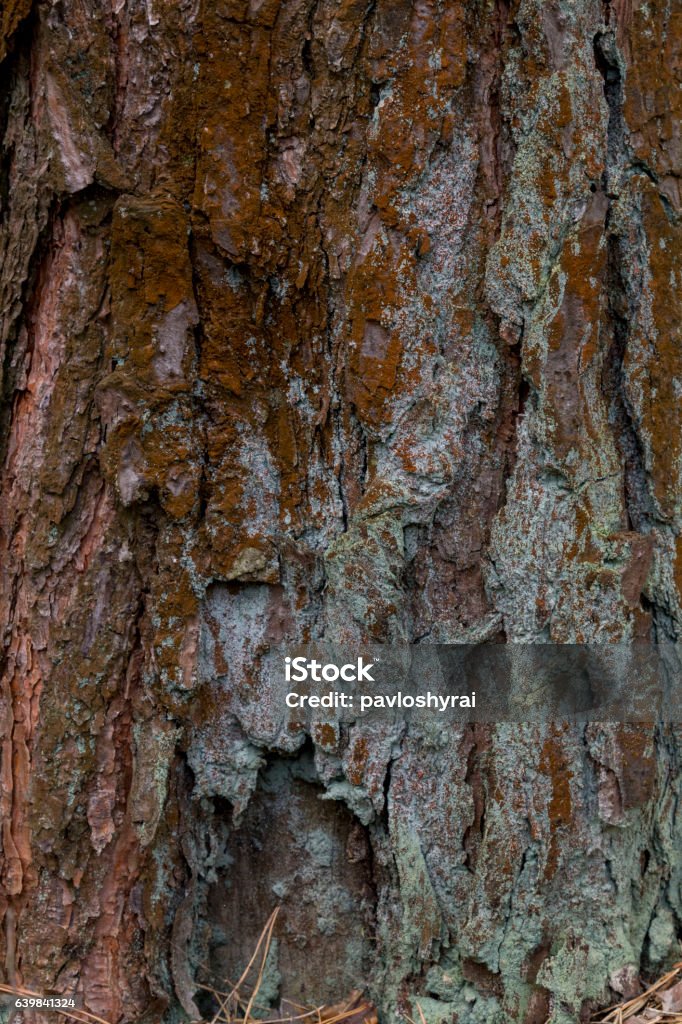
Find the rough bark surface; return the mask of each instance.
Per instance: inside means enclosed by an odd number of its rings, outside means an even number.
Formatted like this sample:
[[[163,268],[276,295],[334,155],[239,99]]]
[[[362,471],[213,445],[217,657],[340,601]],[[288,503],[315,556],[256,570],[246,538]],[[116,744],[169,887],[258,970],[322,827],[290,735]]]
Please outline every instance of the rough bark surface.
[[[682,8],[673,0],[12,0],[2,7],[0,205],[1,478],[0,963],[5,979],[77,997],[110,1022],[176,1022],[199,1016],[198,962],[228,977],[242,967],[272,906],[283,905],[267,981],[269,995],[319,1003],[367,985],[385,1022],[420,1003],[429,1024],[565,1024],[582,1019],[674,954],[682,920],[679,734],[675,728],[466,726],[457,731],[282,734],[259,682],[259,653],[274,640],[572,642],[678,638],[682,627],[682,347],[680,343],[680,140]]]

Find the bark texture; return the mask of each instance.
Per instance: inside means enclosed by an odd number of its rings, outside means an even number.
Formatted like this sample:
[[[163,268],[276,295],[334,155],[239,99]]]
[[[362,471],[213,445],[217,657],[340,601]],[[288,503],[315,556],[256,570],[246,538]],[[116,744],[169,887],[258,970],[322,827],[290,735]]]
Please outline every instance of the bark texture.
[[[682,919],[679,733],[675,728],[534,726],[301,734],[281,733],[261,680],[259,656],[273,640],[570,642],[678,638],[682,624],[682,347],[680,343],[680,139],[682,11],[678,0],[10,0],[2,6],[0,204],[1,478],[0,963],[5,979],[77,997],[112,1023],[199,1018],[198,962],[230,977],[243,965],[272,906],[283,903],[267,992],[317,1004],[367,984],[385,1022],[420,1003],[429,1024],[569,1024],[675,954]]]

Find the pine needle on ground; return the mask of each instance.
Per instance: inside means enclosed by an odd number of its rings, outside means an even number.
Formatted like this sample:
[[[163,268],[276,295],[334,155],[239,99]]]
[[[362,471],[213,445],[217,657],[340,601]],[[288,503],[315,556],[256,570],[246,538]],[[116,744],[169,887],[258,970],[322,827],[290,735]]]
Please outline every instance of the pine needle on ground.
[[[346,1000],[338,1004],[307,1007],[289,1003],[294,1013],[288,1014],[280,1010],[279,1015],[268,1016],[268,1010],[257,1003],[257,997],[262,984],[279,908],[276,908],[266,922],[249,962],[237,982],[224,992],[212,984],[201,984],[199,988],[213,996],[218,1008],[211,1019],[194,1024],[343,1024],[377,1024],[376,1010],[372,1004],[364,999],[360,991],[352,991]],[[258,963],[256,978],[250,993],[246,994],[247,980]],[[254,1016],[255,1009],[261,1011],[258,1016]]]
[[[249,962],[236,983],[228,983],[229,989],[224,991],[212,985],[200,984],[200,988],[213,996],[218,1008],[210,1021],[197,1021],[192,1024],[377,1024],[376,1010],[371,1003],[364,999],[360,991],[352,991],[346,1000],[338,1004],[307,1007],[289,1003],[294,1012],[290,1014],[280,1011],[278,1016],[268,1016],[269,1009],[258,1005],[257,997],[262,984],[279,909],[276,908],[266,922]],[[53,1007],[26,1007],[56,1014],[75,1024],[111,1024],[103,1018],[81,1008]],[[50,997],[22,987],[0,983],[0,994],[16,998],[41,1000]],[[257,970],[255,982],[252,987],[246,983],[253,969]],[[254,1016],[255,1009],[260,1011],[259,1016]]]
[[[592,1019],[600,1024],[682,1024],[682,960],[668,972],[639,995],[599,1013]]]

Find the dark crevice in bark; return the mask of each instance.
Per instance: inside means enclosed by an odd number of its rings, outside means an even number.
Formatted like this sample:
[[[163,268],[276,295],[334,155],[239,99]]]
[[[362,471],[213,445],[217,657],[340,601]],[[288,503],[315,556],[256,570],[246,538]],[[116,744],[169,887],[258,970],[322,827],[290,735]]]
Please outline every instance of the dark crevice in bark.
[[[59,211],[61,215],[65,215],[68,210],[74,207],[88,203],[93,204],[101,202],[109,203],[110,207],[106,221],[110,223],[113,216],[113,211],[116,200],[121,195],[123,190],[101,181],[96,180],[86,185],[81,189],[61,195],[59,200],[60,204]]]
[[[604,94],[608,109],[607,141],[606,156],[607,190],[610,194],[612,186],[612,179],[618,177],[624,169],[627,155],[626,148],[625,125],[623,113],[623,80],[614,30],[599,31],[594,38],[594,51],[596,67],[603,79]]]
[[[608,316],[606,322],[611,333],[611,340],[605,355],[602,369],[601,388],[607,402],[614,440],[622,462],[624,487],[623,503],[627,529],[646,534],[650,532],[654,514],[645,464],[645,456],[635,416],[628,399],[624,366],[636,298],[632,291],[641,287],[641,282],[632,280],[632,258],[617,224],[620,182],[631,166],[630,155],[623,112],[623,78],[614,27],[595,34],[594,43],[595,64],[603,79],[604,94],[608,108],[606,159],[604,187],[608,200],[604,229],[607,245],[607,256],[605,280]],[[640,603],[643,611],[650,611],[654,634],[656,630],[657,611],[641,594]],[[608,4],[608,25],[612,13]]]
[[[60,215],[60,202],[54,196],[45,213],[44,223],[40,231],[30,262],[27,276],[23,284],[19,307],[21,311],[15,322],[5,347],[0,386],[0,465],[4,465],[7,454],[7,447],[10,437],[16,397],[20,394],[19,380],[29,372],[32,349],[31,318],[40,300],[40,279],[47,263],[53,254],[55,245],[55,228]],[[19,353],[17,346],[22,326],[26,328],[26,348]]]
[[[382,785],[383,793],[383,800],[382,809],[379,818],[379,823],[387,836],[390,830],[389,811],[389,807],[393,762],[392,756],[388,761],[386,767]]]
[[[621,240],[610,232],[610,219],[607,214],[606,227],[608,252],[607,265],[608,321],[612,332],[612,340],[605,357],[602,373],[602,388],[609,402],[609,416],[614,432],[615,441],[621,456],[624,472],[624,506],[627,522],[627,528],[639,532],[648,532],[646,528],[651,519],[652,510],[644,462],[644,454],[634,418],[628,404],[623,373],[623,365],[628,342],[629,320],[627,309],[627,285],[623,278],[622,268],[624,256],[621,249]]]
[[[36,4],[32,2],[28,11],[18,23],[11,35],[5,36],[2,41],[5,48],[5,56],[0,63],[0,87],[5,84],[3,76],[6,68],[11,65],[18,51],[31,42],[34,35],[37,18]],[[4,96],[4,90],[0,89],[0,96]]]
[[[470,746],[467,755],[465,782],[472,790],[473,820],[465,829],[463,837],[463,847],[465,851],[464,865],[471,874],[475,874],[481,842],[485,831],[487,796],[482,760],[490,745],[490,740],[486,727],[479,725],[469,725],[466,730],[470,735]]]
[[[383,79],[385,80],[370,81],[370,89],[369,93],[370,107],[369,113],[371,118],[374,111],[385,95],[391,80]]]
[[[320,800],[326,790],[315,769],[313,744],[309,738],[294,756],[270,753],[258,776],[258,783],[238,823],[234,822],[231,801],[213,797],[206,831],[214,840],[204,851],[197,877],[203,894],[196,905],[195,931],[205,946],[204,962],[210,977],[231,978],[238,977],[248,961],[265,921],[278,904],[282,908],[275,932],[281,982],[274,987],[268,982],[261,992],[261,1001],[278,1001],[283,997],[305,1001],[306,993],[329,1000],[343,997],[346,992],[329,990],[328,963],[335,962],[335,974],[349,981],[349,971],[369,970],[372,943],[364,942],[364,966],[346,944],[365,930],[367,936],[373,935],[377,901],[370,833],[341,801]],[[314,866],[318,857],[329,858],[335,885],[315,875]],[[196,1000],[205,1012],[218,1009],[209,995]]]
[[[21,284],[21,292],[13,322],[5,340],[0,341],[0,466],[5,461],[11,416],[11,397],[19,362],[15,348],[21,324],[26,324],[36,299],[35,291],[40,269],[49,254],[58,204],[56,197],[48,193],[41,197],[36,211],[38,234],[25,279]],[[8,148],[6,140],[16,84],[21,80],[27,81],[30,93],[30,56],[35,34],[36,16],[33,10],[13,35],[11,53],[0,66],[0,137],[2,141],[0,149],[0,230],[8,230],[12,198],[9,193],[11,168],[15,157],[14,151]],[[5,309],[4,314],[9,316],[10,310]]]
[[[640,159],[634,159],[629,145],[623,111],[624,87],[621,59],[616,43],[616,11],[610,2],[605,4],[607,30],[596,33],[594,41],[595,64],[604,81],[604,93],[609,112],[607,139],[607,165],[604,177],[604,187],[609,201],[605,221],[605,233],[608,245],[606,280],[609,323],[612,331],[612,341],[605,357],[602,376],[602,390],[609,403],[609,414],[617,447],[622,459],[624,478],[624,502],[627,528],[648,535],[659,521],[652,498],[644,451],[636,419],[628,399],[624,368],[631,323],[636,320],[638,306],[642,298],[643,282],[637,266],[648,262],[646,238],[640,225],[633,241],[623,236],[619,223],[619,188],[622,180],[635,174],[644,174],[656,185],[656,174]],[[652,623],[652,640],[676,639],[678,630],[669,609],[642,593],[639,604]],[[668,217],[674,223],[677,218],[669,213],[660,189],[658,193]]]
[[[315,33],[314,20],[319,7],[318,0],[311,0],[305,12],[305,31],[303,35],[301,49],[301,64],[304,71],[311,83],[315,77],[315,55],[314,51],[315,43]],[[309,122],[312,126],[314,120],[311,109],[309,112]]]
[[[312,56],[312,34],[309,28],[308,33],[304,39],[301,51],[301,60],[303,68],[308,77],[312,79],[314,72],[314,68]]]
[[[505,470],[504,475],[505,483],[513,474],[517,459],[519,442],[519,425],[533,394],[531,386],[523,371],[523,345],[524,331],[522,326],[518,341],[508,349],[508,358],[511,370],[512,379],[516,382],[514,400],[511,410],[508,431],[509,435],[505,460]]]
[[[0,65],[0,137],[3,141],[2,154],[0,161],[0,223],[4,221],[8,209],[9,201],[10,160],[4,145],[8,124],[15,76],[18,72],[17,66],[20,55],[13,54]],[[21,53],[25,53],[30,41],[26,41],[23,47],[19,47]]]

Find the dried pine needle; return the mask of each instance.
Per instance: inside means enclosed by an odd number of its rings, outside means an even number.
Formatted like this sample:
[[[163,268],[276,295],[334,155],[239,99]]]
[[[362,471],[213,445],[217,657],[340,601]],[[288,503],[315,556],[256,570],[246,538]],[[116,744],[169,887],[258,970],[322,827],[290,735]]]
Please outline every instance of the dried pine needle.
[[[210,1021],[197,1021],[192,1024],[377,1024],[376,1010],[370,1002],[364,999],[360,991],[353,991],[346,1000],[339,1004],[308,1007],[292,1003],[288,1004],[298,1013],[268,1017],[254,1016],[253,1010],[267,1013],[267,1009],[256,1002],[262,984],[279,909],[276,908],[266,922],[249,962],[236,983],[226,992],[207,984],[200,984],[199,988],[211,994],[219,1007]],[[664,975],[639,995],[600,1012],[593,1017],[594,1024],[682,1024],[682,961],[679,961]],[[76,1024],[110,1024],[105,1019],[84,1009],[53,1007],[51,1011]],[[45,997],[27,988],[0,983],[0,993],[18,998],[39,999]],[[427,1024],[421,1005],[416,1001],[420,1024]],[[251,987],[247,980],[257,963],[256,982]],[[409,1024],[416,1024],[408,1017]]]
[[[600,1024],[682,1024],[682,989],[678,994],[671,991],[680,982],[682,973],[682,960],[669,971],[639,995],[599,1013],[592,1019]]]
[[[372,1004],[363,999],[361,991],[353,991],[346,1000],[339,1004],[308,1007],[291,1003],[292,1008],[299,1012],[270,1017],[254,1016],[254,1010],[268,1011],[257,1003],[257,996],[262,985],[279,907],[270,916],[262,931],[249,962],[236,983],[226,992],[210,984],[199,984],[200,988],[214,997],[219,1009],[209,1021],[197,1022],[195,1024],[300,1024],[377,1024],[376,1011]],[[257,964],[256,979],[247,996],[243,989],[249,988],[247,980]]]

